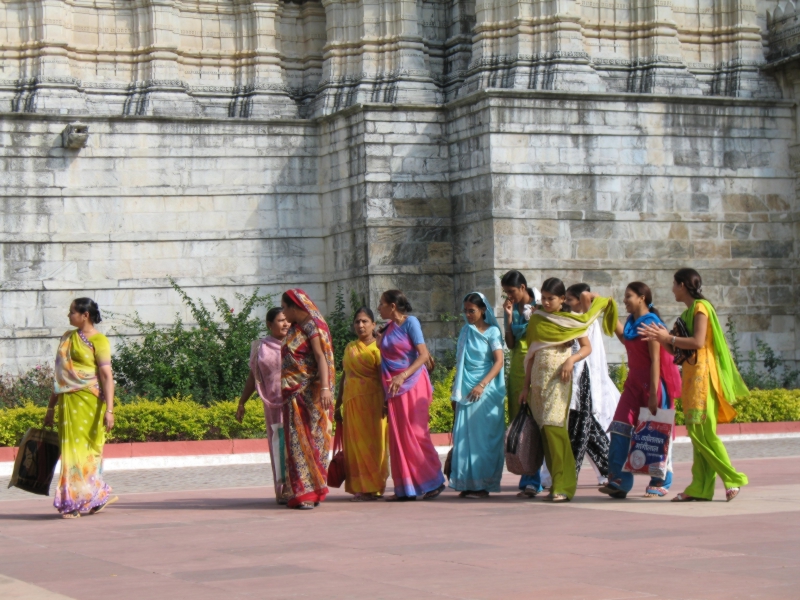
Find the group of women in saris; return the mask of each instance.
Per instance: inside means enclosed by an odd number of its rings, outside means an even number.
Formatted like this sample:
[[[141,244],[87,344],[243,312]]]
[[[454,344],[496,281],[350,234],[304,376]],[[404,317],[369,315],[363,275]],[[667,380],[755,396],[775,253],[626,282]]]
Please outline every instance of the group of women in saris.
[[[702,280],[696,270],[685,268],[674,273],[673,294],[686,308],[674,332],[669,331],[655,309],[650,288],[642,282],[630,282],[625,291],[626,322],[619,322],[615,300],[594,295],[585,283],[566,288],[560,279],[548,278],[539,290],[529,287],[518,270],[505,274],[500,282],[506,295],[503,332],[485,295],[475,291],[463,298],[464,326],[459,334],[452,400],[454,408],[453,449],[448,482],[464,498],[480,499],[499,491],[504,465],[505,398],[511,420],[526,402],[541,433],[546,467],[521,479],[519,497],[535,498],[548,483],[552,502],[567,502],[575,495],[580,464],[587,455],[601,482],[600,492],[621,500],[633,489],[633,476],[623,468],[642,407],[653,413],[673,406],[680,397],[694,453],[691,484],[673,502],[712,500],[716,475],[722,477],[728,502],[736,497],[748,478],[733,467],[715,427],[735,418],[734,401],[749,393],[732,359],[714,307],[702,294]],[[418,319],[411,315],[411,304],[400,290],[390,290],[381,295],[378,311],[385,324],[378,330],[373,312],[364,306],[356,311],[353,326],[358,339],[346,346],[334,411],[335,366],[330,329],[317,307],[301,288],[284,292],[280,307],[267,312],[268,336],[251,344],[250,371],[235,417],[242,421],[246,401],[257,392],[263,404],[277,502],[298,509],[312,509],[326,498],[334,419],[342,429],[346,488],[354,501],[434,499],[445,489],[445,478],[428,427],[432,390],[428,369],[431,360]],[[117,499],[102,477],[101,461],[106,432],[114,427],[114,383],[108,339],[94,328],[101,320],[99,306],[87,297],[72,302],[68,317],[73,328],[60,339],[55,365],[55,385],[44,423],[51,427],[57,409],[62,466],[53,503],[64,519],[98,514]],[[628,353],[629,372],[621,398],[610,379],[601,334],[617,335]],[[651,478],[645,490],[646,497],[665,497],[672,483],[671,459],[665,479]],[[507,380],[504,371],[504,340],[511,353]],[[389,470],[394,484],[394,494],[384,497]]]

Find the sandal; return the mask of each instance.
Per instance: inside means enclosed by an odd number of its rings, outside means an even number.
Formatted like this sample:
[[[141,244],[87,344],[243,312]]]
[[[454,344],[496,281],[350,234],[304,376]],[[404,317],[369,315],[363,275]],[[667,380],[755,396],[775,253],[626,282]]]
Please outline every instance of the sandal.
[[[417,497],[411,496],[397,496],[396,494],[392,494],[392,495],[384,497],[385,502],[400,502],[415,501]]]
[[[78,510],[74,510],[67,513],[63,513],[60,518],[67,519],[73,519],[80,518],[81,514]]]
[[[644,498],[660,498],[665,497],[669,492],[667,488],[661,487],[647,487],[645,493]]]
[[[422,496],[422,500],[429,500],[434,499],[440,495],[447,487],[443,484],[436,489],[426,493]]]
[[[731,501],[738,496],[739,493],[741,488],[737,487],[733,487],[735,488],[730,488],[726,489],[726,502],[730,502]]]
[[[571,499],[565,494],[557,493],[555,494],[550,495],[552,496],[548,496],[551,502],[567,502]]]
[[[109,498],[106,502],[99,506],[90,509],[89,514],[97,514],[101,512],[108,506],[118,501],[118,495],[113,497]]]
[[[620,491],[622,491],[618,489],[607,484],[598,488],[598,491],[604,494],[611,495],[615,494]]]
[[[671,501],[674,502],[691,502],[708,501],[708,499],[700,498],[689,496],[684,493],[680,493],[674,497]]]
[[[352,502],[365,502],[374,501],[378,499],[378,497],[372,494],[356,494],[349,500]]]
[[[311,510],[315,507],[315,503],[311,502],[300,502],[295,508],[299,510]]]
[[[471,491],[467,493],[464,497],[470,499],[483,499],[489,497],[489,492],[485,490],[481,490],[479,491]]]

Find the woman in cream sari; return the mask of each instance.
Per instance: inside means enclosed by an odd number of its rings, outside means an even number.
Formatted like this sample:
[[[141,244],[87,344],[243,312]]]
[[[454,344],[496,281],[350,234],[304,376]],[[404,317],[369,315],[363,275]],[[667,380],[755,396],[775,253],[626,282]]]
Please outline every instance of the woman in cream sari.
[[[68,316],[70,324],[77,329],[68,331],[62,336],[56,356],[54,392],[50,399],[44,422],[45,426],[53,426],[54,412],[58,410],[58,427],[61,450],[61,471],[55,494],[54,505],[64,518],[74,518],[99,512],[118,499],[111,496],[111,488],[104,482],[101,472],[102,455],[106,432],[114,427],[114,382],[111,366],[111,353],[108,339],[94,328],[102,320],[98,305],[90,298],[78,298],[71,304]]]
[[[563,282],[556,278],[550,278],[542,284],[542,309],[532,313],[527,330],[528,352],[526,358],[526,377],[524,390],[520,397],[520,402],[529,402],[535,420],[541,429],[547,467],[553,479],[550,499],[556,502],[568,501],[574,496],[577,486],[576,467],[568,431],[568,414],[571,398],[572,375],[575,363],[588,357],[593,352],[588,337],[588,327],[604,313],[603,323],[605,335],[611,335],[617,316],[616,304],[610,299],[596,298],[587,312],[583,314],[562,312],[565,300],[566,292]],[[578,351],[573,354],[573,339],[578,341]]]

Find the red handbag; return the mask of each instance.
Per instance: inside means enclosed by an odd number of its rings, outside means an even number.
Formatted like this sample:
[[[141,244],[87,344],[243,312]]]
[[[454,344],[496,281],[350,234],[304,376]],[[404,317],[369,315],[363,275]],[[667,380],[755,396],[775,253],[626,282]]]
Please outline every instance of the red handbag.
[[[333,457],[329,465],[327,481],[328,486],[339,488],[346,479],[344,454],[342,448],[343,444],[342,440],[343,428],[343,423],[337,423],[336,431],[333,443]]]

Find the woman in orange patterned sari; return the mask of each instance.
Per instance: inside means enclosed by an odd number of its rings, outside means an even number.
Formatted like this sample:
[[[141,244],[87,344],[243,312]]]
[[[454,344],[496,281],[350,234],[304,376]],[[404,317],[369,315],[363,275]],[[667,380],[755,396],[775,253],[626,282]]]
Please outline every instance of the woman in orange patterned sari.
[[[361,307],[356,313],[354,319],[354,329],[359,339],[349,343],[344,352],[343,363],[344,375],[339,385],[336,416],[337,424],[343,428],[345,471],[345,491],[354,495],[351,501],[369,501],[378,499],[384,493],[388,472],[388,433],[386,416],[384,408],[384,393],[381,375],[381,355],[374,336],[375,322],[373,312],[368,307]]]
[[[334,358],[329,328],[316,306],[301,289],[292,289],[282,295],[282,306],[284,315],[291,325],[282,346],[281,385],[284,403],[283,416],[286,445],[286,473],[288,481],[288,508],[312,509],[325,499],[328,492],[327,475],[331,446],[332,396],[331,389],[335,381]]]

